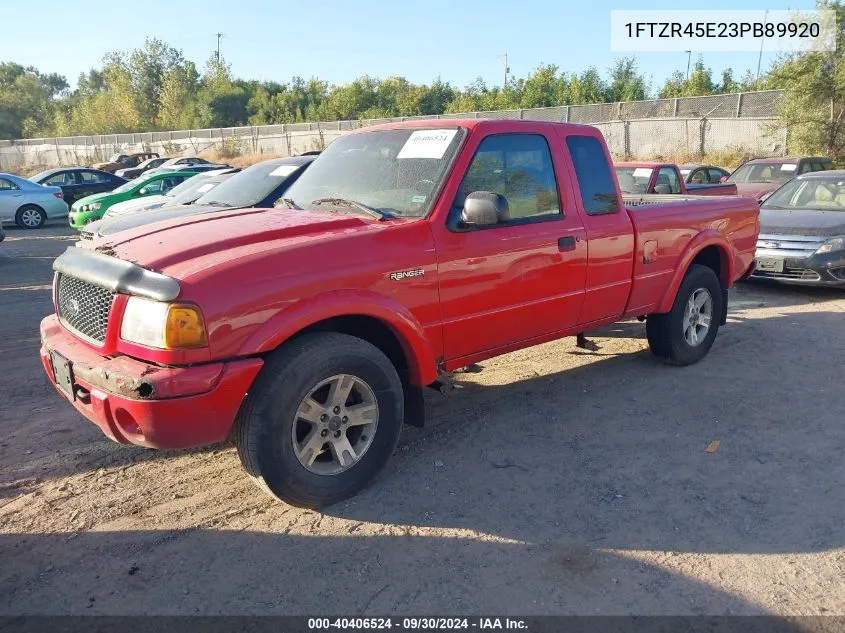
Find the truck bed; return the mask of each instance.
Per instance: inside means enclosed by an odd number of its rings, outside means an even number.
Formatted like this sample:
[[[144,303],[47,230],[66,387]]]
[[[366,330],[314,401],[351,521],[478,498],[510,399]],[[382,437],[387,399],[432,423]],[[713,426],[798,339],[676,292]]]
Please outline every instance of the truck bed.
[[[633,225],[635,238],[633,282],[626,314],[646,314],[660,304],[676,271],[685,269],[679,263],[689,251],[692,239],[696,240],[696,251],[701,243],[712,244],[724,249],[721,274],[723,281],[728,288],[746,271],[753,261],[758,229],[758,204],[756,200],[732,196],[707,197],[669,195],[624,197],[627,211]]]

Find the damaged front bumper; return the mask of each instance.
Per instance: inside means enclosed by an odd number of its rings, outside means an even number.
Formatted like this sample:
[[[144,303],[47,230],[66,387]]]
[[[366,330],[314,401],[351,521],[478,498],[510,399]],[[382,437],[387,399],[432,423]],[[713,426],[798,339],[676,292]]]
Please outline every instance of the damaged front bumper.
[[[186,448],[217,443],[227,437],[246,392],[264,363],[260,358],[252,358],[182,367],[165,367],[149,364],[127,356],[104,357],[67,332],[60,324],[56,315],[50,315],[41,322],[41,358],[45,371],[59,393],[71,402],[77,410],[99,427],[106,436],[119,443],[129,443],[152,448]],[[53,367],[58,358],[65,364],[59,372]],[[64,388],[58,385],[65,380]]]

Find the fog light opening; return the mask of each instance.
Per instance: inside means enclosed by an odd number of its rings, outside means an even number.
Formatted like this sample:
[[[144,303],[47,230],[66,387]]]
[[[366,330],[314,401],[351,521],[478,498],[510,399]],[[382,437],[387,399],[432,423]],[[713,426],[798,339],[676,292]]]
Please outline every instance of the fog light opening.
[[[143,440],[144,436],[143,431],[130,413],[126,410],[122,408],[117,408],[114,413],[114,417],[116,422],[126,437],[132,436],[135,438]]]

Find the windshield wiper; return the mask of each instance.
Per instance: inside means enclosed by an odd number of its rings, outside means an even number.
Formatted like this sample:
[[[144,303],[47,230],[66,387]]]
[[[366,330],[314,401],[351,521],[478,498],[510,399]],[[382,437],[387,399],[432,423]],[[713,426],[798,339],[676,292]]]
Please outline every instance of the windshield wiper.
[[[204,203],[204,205],[216,207],[223,207],[227,208],[231,206],[231,205],[223,202],[217,201],[211,201]]]
[[[342,198],[321,198],[311,202],[312,205],[320,205],[325,204],[339,206],[343,206],[357,209],[381,221],[391,219],[395,219],[395,215],[373,208],[358,202]]]
[[[293,199],[289,198],[280,198],[275,204],[274,206],[282,206],[278,203],[284,203],[284,208],[298,210],[302,209],[297,205]]]

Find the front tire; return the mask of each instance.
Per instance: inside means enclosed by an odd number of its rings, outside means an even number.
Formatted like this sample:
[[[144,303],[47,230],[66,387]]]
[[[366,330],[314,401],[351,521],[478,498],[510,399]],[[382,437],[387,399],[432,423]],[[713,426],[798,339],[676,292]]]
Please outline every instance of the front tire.
[[[353,495],[372,481],[386,464],[397,445],[404,415],[402,383],[394,366],[378,348],[358,338],[339,333],[315,333],[302,336],[286,344],[270,356],[241,408],[236,425],[236,442],[242,465],[259,486],[271,495],[294,506],[316,508],[330,505]]]
[[[17,212],[15,218],[18,226],[25,229],[34,229],[41,228],[46,222],[47,218],[45,212],[40,207],[33,205],[23,205]]]
[[[679,288],[670,312],[663,314],[650,314],[647,319],[647,335],[650,349],[654,355],[678,365],[689,365],[697,362],[707,355],[717,335],[723,310],[723,294],[721,284],[713,270],[705,266],[692,264]]]

